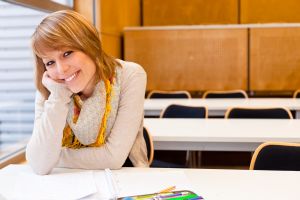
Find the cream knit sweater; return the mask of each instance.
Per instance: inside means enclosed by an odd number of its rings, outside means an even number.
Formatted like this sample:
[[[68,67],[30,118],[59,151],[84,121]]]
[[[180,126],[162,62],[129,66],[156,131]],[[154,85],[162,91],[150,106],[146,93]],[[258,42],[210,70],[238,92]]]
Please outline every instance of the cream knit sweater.
[[[49,174],[54,167],[78,168],[87,169],[102,169],[106,168],[115,169],[121,168],[128,155],[134,166],[141,167],[148,167],[146,147],[143,137],[142,129],[143,121],[143,108],[146,83],[146,74],[142,67],[134,63],[119,60],[122,66],[121,81],[121,90],[118,110],[116,120],[111,130],[111,132],[106,139],[106,144],[100,147],[95,147],[76,149],[62,148],[61,143],[63,134],[63,130],[66,124],[67,115],[69,110],[71,100],[70,95],[65,94],[65,89],[57,85],[51,86],[53,89],[47,101],[44,99],[39,92],[37,92],[35,106],[35,119],[33,133],[26,150],[26,159],[33,169],[38,174]]]

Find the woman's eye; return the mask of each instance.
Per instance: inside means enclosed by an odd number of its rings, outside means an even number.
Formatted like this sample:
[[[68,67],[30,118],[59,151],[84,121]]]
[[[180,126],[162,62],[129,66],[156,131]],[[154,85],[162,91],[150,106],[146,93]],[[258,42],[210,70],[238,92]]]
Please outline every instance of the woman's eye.
[[[70,55],[70,54],[74,52],[72,51],[68,51],[64,53],[63,56],[66,57]]]
[[[45,64],[47,66],[52,66],[50,65],[54,64],[54,61],[50,61]]]

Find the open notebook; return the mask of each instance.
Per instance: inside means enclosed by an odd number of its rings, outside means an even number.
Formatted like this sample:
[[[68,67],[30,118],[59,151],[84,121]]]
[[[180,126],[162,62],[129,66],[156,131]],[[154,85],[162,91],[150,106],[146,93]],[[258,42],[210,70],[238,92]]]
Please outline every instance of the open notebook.
[[[176,190],[192,190],[191,186],[186,176],[183,171],[179,171],[151,172],[146,173],[144,172],[132,172],[134,171],[127,172],[113,171],[113,175],[116,183],[117,191],[117,197],[121,197],[137,195],[145,194],[156,193],[171,186],[176,186]],[[95,173],[95,180],[98,188],[106,188],[98,193],[98,197],[103,199],[110,198],[114,197],[114,195],[109,188],[109,184],[104,181],[105,177],[105,173]]]
[[[8,199],[63,199],[114,199],[114,197],[120,197],[137,195],[142,194],[155,193],[171,186],[176,186],[176,190],[193,190],[183,171],[155,171],[147,172],[139,170],[127,170],[125,169],[112,171],[112,175],[116,185],[117,194],[111,191],[111,185],[104,170],[95,171],[87,170],[64,169],[60,168],[54,169],[50,175],[43,176],[35,175],[28,165],[10,165],[0,171],[0,195]]]
[[[62,170],[58,169],[53,171],[50,175],[41,176],[34,174],[32,170],[29,166],[25,165],[10,165],[0,171],[0,193],[4,198],[2,199],[20,199],[29,200],[42,199],[46,200],[61,199],[79,199],[88,196],[97,192],[97,188],[94,180],[94,176],[93,171],[78,171],[76,172],[72,170]]]

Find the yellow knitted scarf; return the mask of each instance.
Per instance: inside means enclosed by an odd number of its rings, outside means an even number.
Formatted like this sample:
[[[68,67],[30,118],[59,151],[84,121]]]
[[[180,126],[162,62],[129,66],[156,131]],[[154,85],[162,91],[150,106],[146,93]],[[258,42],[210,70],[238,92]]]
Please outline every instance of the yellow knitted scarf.
[[[96,140],[93,144],[85,145],[81,144],[74,134],[69,124],[67,124],[63,131],[62,146],[65,147],[76,149],[87,147],[98,147],[105,143],[105,135],[107,120],[111,110],[111,105],[112,87],[111,83],[108,79],[103,82],[105,83],[106,95],[106,102],[105,111],[102,120],[98,135]],[[80,112],[82,104],[79,96],[78,95],[74,95],[73,97],[74,101],[74,108],[73,123],[76,123],[78,119]]]

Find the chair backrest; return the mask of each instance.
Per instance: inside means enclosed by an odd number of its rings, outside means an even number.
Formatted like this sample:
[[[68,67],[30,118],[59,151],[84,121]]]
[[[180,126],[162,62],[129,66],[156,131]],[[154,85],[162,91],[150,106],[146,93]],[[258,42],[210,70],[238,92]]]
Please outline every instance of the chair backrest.
[[[148,94],[147,98],[177,98],[191,98],[191,96],[189,92],[187,91],[164,91],[154,90],[152,91]]]
[[[277,142],[268,142],[260,145],[255,151],[252,157],[251,163],[250,166],[250,170],[271,170],[294,171],[300,171],[300,144],[291,143]]]
[[[149,165],[150,166],[153,160],[154,154],[154,147],[152,137],[148,130],[146,129],[148,128],[143,127],[143,136],[146,144],[147,150],[147,154]]]
[[[293,119],[293,117],[291,111],[285,108],[277,107],[279,108],[230,108],[226,111],[225,116],[225,118],[235,118],[254,119]]]
[[[293,98],[300,98],[300,89],[298,90],[296,90],[293,95]]]
[[[226,91],[207,91],[203,94],[203,98],[248,98],[248,96],[246,92],[242,90],[230,90]]]
[[[206,107],[198,107],[188,106],[182,105],[172,104],[163,110],[160,116],[162,118],[207,118],[208,113]]]

